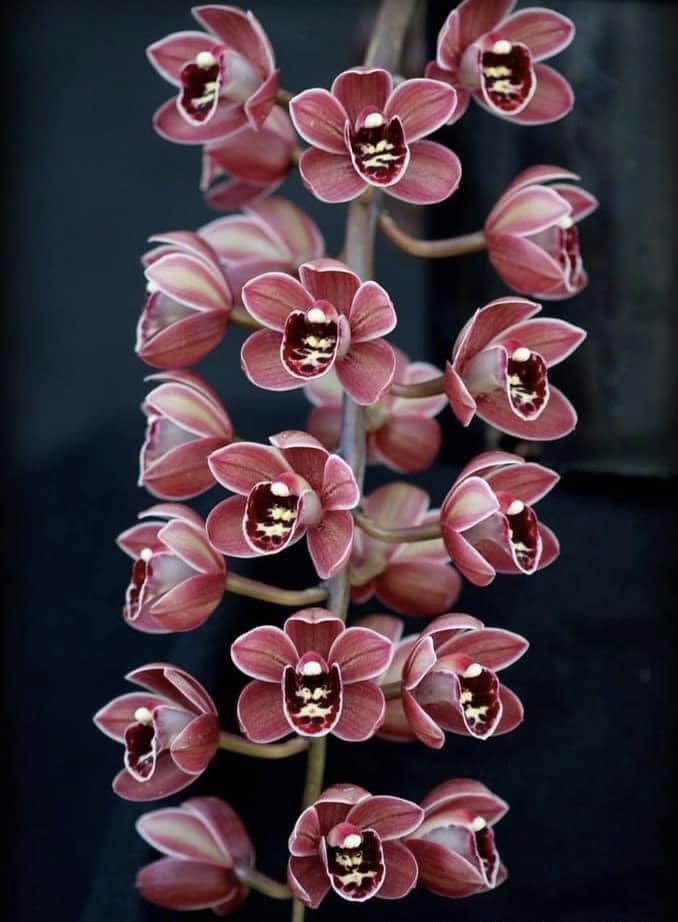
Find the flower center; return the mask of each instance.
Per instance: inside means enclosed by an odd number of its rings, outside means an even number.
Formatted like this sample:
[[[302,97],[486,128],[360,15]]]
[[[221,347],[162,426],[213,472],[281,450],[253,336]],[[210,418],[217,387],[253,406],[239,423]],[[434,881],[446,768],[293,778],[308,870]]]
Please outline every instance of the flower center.
[[[500,501],[509,526],[509,538],[515,562],[524,572],[531,572],[535,570],[541,555],[541,539],[539,533],[537,518],[531,508],[518,499],[502,497]]]
[[[330,732],[341,717],[342,695],[342,685],[339,667],[335,664],[330,667],[317,653],[309,652],[302,657],[295,668],[290,665],[285,667],[283,678],[284,710],[291,725],[300,735],[313,736],[322,736]]]
[[[385,874],[385,867],[381,842],[377,833],[369,829],[361,830],[349,823],[342,823],[330,830],[326,838],[327,852],[327,867],[333,889],[341,896],[348,900],[363,901],[374,895],[381,887]]]
[[[471,663],[459,678],[461,689],[460,702],[466,726],[473,735],[481,738],[489,736],[497,726],[502,713],[502,707],[499,697],[499,683],[494,673],[477,663]]]
[[[534,77],[529,50],[524,44],[513,44],[506,40],[498,40],[491,49],[483,52],[481,60],[481,82],[484,93],[492,104],[504,112],[512,114],[520,111],[526,106],[534,91]]]
[[[139,782],[147,781],[154,773],[157,755],[157,745],[154,727],[152,721],[152,713],[146,708],[138,708],[134,716],[136,722],[128,727],[125,732],[125,749],[124,764],[131,775]]]
[[[544,407],[548,398],[548,385],[546,364],[539,354],[531,351],[522,346],[515,349],[508,360],[507,373],[509,396],[513,408],[523,419],[531,419],[536,417]]]
[[[303,378],[314,378],[326,373],[332,365],[336,357],[338,342],[338,324],[332,316],[334,310],[328,303],[319,302],[306,312],[300,311],[292,311],[286,321],[281,347],[281,358],[284,365],[291,374]]]
[[[135,620],[138,616],[142,606],[144,586],[149,575],[150,577],[150,562],[153,555],[150,548],[145,548],[141,550],[139,558],[134,562],[132,570],[132,576],[126,592],[125,616],[129,620]]]
[[[290,491],[286,484],[279,482],[264,482],[255,485],[250,492],[247,501],[244,519],[245,534],[253,548],[264,553],[272,553],[280,550],[291,540],[297,519],[299,497]]]
[[[347,130],[347,139],[354,165],[364,179],[375,185],[388,186],[399,180],[409,161],[409,152],[400,120],[396,116],[387,123],[381,113],[373,110],[358,118],[356,128]]]
[[[476,816],[472,823],[472,828],[475,838],[475,843],[482,865],[483,873],[488,887],[495,887],[497,875],[499,868],[499,857],[495,846],[494,835],[491,828],[482,817]]]
[[[201,123],[207,120],[212,113],[218,101],[220,65],[218,60],[210,51],[200,51],[194,61],[186,64],[183,68],[180,75],[182,86],[180,101],[181,108],[193,121]]]
[[[576,290],[583,286],[585,279],[578,238],[578,229],[572,224],[571,219],[565,219],[558,230],[557,259],[563,271],[565,283],[569,289]]]

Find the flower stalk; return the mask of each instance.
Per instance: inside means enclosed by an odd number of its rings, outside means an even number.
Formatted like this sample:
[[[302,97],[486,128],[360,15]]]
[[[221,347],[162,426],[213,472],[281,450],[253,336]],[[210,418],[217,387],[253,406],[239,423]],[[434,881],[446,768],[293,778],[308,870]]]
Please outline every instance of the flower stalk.
[[[442,533],[439,521],[414,526],[390,529],[381,526],[363,512],[355,511],[354,516],[356,524],[369,536],[384,543],[401,544],[424,541],[440,538]]]
[[[480,231],[441,240],[422,240],[409,234],[401,228],[389,214],[381,213],[379,220],[379,227],[384,234],[392,243],[405,252],[416,257],[436,259],[464,255],[485,250],[487,245],[484,233]]]
[[[295,590],[272,586],[244,576],[229,572],[226,581],[226,591],[242,596],[266,602],[292,607],[302,608],[324,602],[328,596],[328,590],[321,585],[300,590]]]
[[[253,742],[239,735],[222,731],[219,736],[219,748],[227,751],[258,758],[275,760],[289,757],[308,750],[309,744],[307,740],[300,737],[294,738],[283,743],[275,743],[265,744]]]

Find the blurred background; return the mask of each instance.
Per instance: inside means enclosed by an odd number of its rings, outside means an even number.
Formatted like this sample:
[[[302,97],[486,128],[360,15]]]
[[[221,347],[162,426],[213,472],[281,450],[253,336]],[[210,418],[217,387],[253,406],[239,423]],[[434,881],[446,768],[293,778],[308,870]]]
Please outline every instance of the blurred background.
[[[418,799],[447,777],[477,777],[512,805],[496,836],[511,878],[495,892],[453,904],[419,890],[404,901],[350,907],[330,897],[312,919],[409,920],[424,912],[435,922],[667,922],[677,917],[669,886],[669,853],[674,819],[675,611],[673,591],[676,449],[676,229],[674,4],[636,0],[559,0],[552,5],[577,23],[578,37],[553,63],[572,82],[578,102],[572,115],[557,124],[523,130],[473,107],[460,123],[439,133],[463,160],[463,185],[452,199],[421,214],[398,207],[397,218],[423,236],[441,237],[478,230],[494,201],[517,172],[534,163],[555,163],[577,172],[602,205],[581,227],[582,252],[591,283],[577,299],[545,305],[545,312],[588,328],[588,341],[554,376],[581,412],[576,434],[545,450],[544,459],[564,475],[560,486],[540,507],[540,515],[559,535],[563,550],[557,564],[527,580],[501,577],[484,592],[466,586],[456,608],[529,637],[532,650],[511,672],[509,683],[526,704],[526,723],[513,734],[486,743],[451,735],[443,751],[373,742],[355,748],[331,740],[327,782],[351,780],[373,791]],[[170,91],[146,61],[144,48],[165,34],[194,27],[187,4],[172,0],[117,1],[28,0],[5,10],[6,59],[5,302],[2,343],[6,430],[4,679],[6,804],[4,825],[12,858],[5,865],[8,918],[29,922],[48,916],[91,922],[176,918],[141,902],[133,889],[135,871],[154,857],[132,828],[143,807],[116,800],[108,785],[122,754],[91,725],[91,714],[125,688],[124,673],[146,662],[166,659],[193,673],[214,694],[227,728],[234,729],[233,701],[242,681],[226,664],[228,644],[238,633],[266,620],[281,624],[281,611],[230,597],[205,626],[187,635],[147,636],[130,630],[119,617],[129,566],[112,541],[152,500],[136,486],[146,369],[133,353],[134,332],[145,290],[139,261],[151,233],[199,226],[215,216],[200,199],[200,150],[169,144],[153,134],[150,115]],[[443,365],[458,330],[475,308],[506,292],[483,254],[427,265],[379,241],[376,276],[393,294],[400,322],[391,339],[414,357]],[[336,3],[259,0],[252,7],[272,40],[287,90],[329,85],[335,74],[360,61],[373,5],[353,0]],[[251,829],[264,871],[283,878],[286,838],[300,807],[303,770],[298,760],[275,767],[222,753],[188,794],[219,793],[235,805]],[[197,370],[219,389],[240,435],[261,440],[281,428],[302,428],[308,408],[301,392],[276,396],[256,391],[239,373],[240,331],[236,329]],[[440,503],[461,464],[487,443],[481,424],[462,432],[446,411],[444,450],[434,470],[415,479]],[[281,190],[318,221],[331,254],[341,248],[344,209],[315,202],[293,175]],[[404,69],[414,72],[433,55],[434,38],[452,5],[433,0],[411,39]],[[312,577],[299,550],[289,556],[233,568],[273,583],[301,586]],[[235,918],[286,920],[290,909],[252,896]],[[195,503],[204,512],[222,498],[218,487]],[[386,478],[370,470],[367,489]]]

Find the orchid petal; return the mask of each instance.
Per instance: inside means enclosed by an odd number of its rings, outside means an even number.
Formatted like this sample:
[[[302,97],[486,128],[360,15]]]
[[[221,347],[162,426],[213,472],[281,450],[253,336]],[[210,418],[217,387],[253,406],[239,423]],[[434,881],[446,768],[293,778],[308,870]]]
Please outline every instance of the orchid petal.
[[[575,33],[575,27],[570,19],[554,11],[543,8],[531,8],[518,11],[509,17],[501,26],[501,36],[512,43],[519,42],[528,46],[532,60],[539,61],[552,56],[565,49],[571,42]]]
[[[556,472],[532,462],[523,464],[500,468],[486,475],[487,482],[491,485],[495,492],[505,492],[527,504],[532,505],[544,497],[558,482],[560,478]]]
[[[291,857],[288,864],[288,883],[294,895],[306,905],[313,909],[317,908],[330,889],[330,881],[327,873],[317,854],[312,857]]]
[[[402,838],[414,832],[421,823],[424,816],[423,810],[416,803],[397,797],[380,795],[371,797],[353,806],[347,815],[346,821],[360,828],[371,828],[385,841]]]
[[[181,86],[181,73],[186,63],[193,60],[199,53],[210,49],[212,42],[211,37],[202,32],[180,31],[169,35],[162,39],[150,45],[146,50],[146,54],[151,64],[161,76],[177,87]]]
[[[137,873],[136,886],[144,898],[157,905],[174,910],[195,910],[212,908],[239,886],[230,870],[205,863],[177,858],[163,858],[146,865]]]
[[[439,843],[422,839],[408,839],[407,847],[412,851],[419,868],[419,883],[434,893],[449,898],[457,898],[466,897],[485,890],[486,886],[480,870],[455,851]]]
[[[388,71],[377,68],[347,70],[335,78],[331,88],[332,94],[339,100],[345,111],[352,128],[356,123],[359,115],[365,108],[374,107],[379,113],[383,113],[392,89],[392,79]]]
[[[442,438],[440,425],[437,421],[414,415],[410,416],[402,415],[393,417],[375,432],[374,437],[376,449],[382,461],[393,470],[402,473],[413,473],[425,470],[433,463],[439,451]]]
[[[533,419],[522,419],[512,410],[504,394],[498,395],[496,400],[488,396],[478,401],[477,415],[482,419],[501,431],[518,438],[529,440],[548,441],[560,438],[568,434],[575,428],[577,421],[577,413],[568,399],[557,389],[551,386],[548,401],[539,416]]]
[[[383,693],[375,683],[370,681],[364,681],[347,685],[343,690],[343,703],[341,716],[333,731],[334,735],[343,740],[353,742],[363,741],[373,736],[384,716],[385,704]]]
[[[293,729],[288,722],[283,711],[283,693],[280,685],[255,680],[247,684],[239,696],[237,707],[238,720],[243,733],[253,742],[268,743],[277,740],[292,733]]]
[[[182,772],[174,763],[169,752],[162,752],[158,757],[153,775],[146,782],[139,782],[126,770],[121,771],[113,780],[113,790],[117,795],[126,800],[138,802],[157,800],[171,795],[185,788],[195,780],[194,776]]]
[[[290,102],[290,115],[297,131],[309,144],[326,152],[337,154],[347,154],[344,139],[344,132],[347,116],[339,101],[327,90],[315,88],[307,90],[293,97]]]
[[[378,893],[380,899],[400,899],[407,895],[416,885],[418,874],[418,866],[414,857],[405,845],[397,841],[384,841],[383,846],[384,860],[386,873],[383,883]]]
[[[538,233],[569,217],[571,210],[570,204],[551,187],[534,185],[521,188],[512,194],[501,198],[488,217],[485,227],[487,234],[513,234],[524,236]]]
[[[380,285],[373,281],[367,281],[361,285],[352,301],[348,315],[351,327],[351,339],[352,343],[369,341],[391,332],[397,324],[397,317],[389,295]]]
[[[346,564],[351,552],[353,536],[353,517],[349,511],[327,511],[318,525],[308,529],[307,536],[309,552],[319,577],[323,579],[331,578]]]
[[[236,666],[248,676],[266,682],[281,683],[285,665],[295,665],[300,656],[294,644],[281,629],[271,626],[259,626],[236,638],[231,647],[231,657]]]
[[[265,74],[274,68],[273,52],[265,32],[256,17],[250,12],[246,12],[237,8],[218,5],[207,5],[192,7],[192,15],[206,28],[213,32],[226,46],[235,50],[247,60],[252,62]]]
[[[574,94],[568,81],[557,71],[545,64],[538,63],[534,65],[536,83],[536,87],[533,97],[523,111],[513,116],[510,120],[526,125],[539,125],[553,122],[562,118],[570,112],[574,105]]]
[[[390,387],[395,373],[395,357],[392,347],[382,339],[352,344],[350,351],[342,358],[337,361],[335,367],[339,381],[355,402],[362,406],[371,405],[378,401]]]
[[[282,332],[289,314],[293,311],[306,311],[312,306],[313,300],[303,286],[295,279],[283,273],[267,273],[251,280],[244,285],[241,296],[244,306],[253,317],[270,329]]]
[[[284,391],[298,389],[304,385],[303,380],[290,374],[281,362],[281,334],[270,330],[259,330],[248,337],[243,344],[241,350],[241,365],[248,379],[255,385],[264,389],[276,391]]]
[[[169,856],[190,861],[197,861],[224,867],[225,857],[212,836],[199,819],[182,808],[170,807],[144,814],[136,822],[136,829],[140,836],[151,846]]]
[[[189,123],[180,113],[177,106],[177,101],[174,97],[157,109],[153,117],[153,125],[156,132],[162,137],[177,144],[196,145],[221,140],[244,127],[248,123],[242,107],[236,104],[222,104],[217,107],[212,117],[200,125]]]
[[[343,683],[347,685],[353,683],[375,678],[385,672],[391,661],[393,654],[393,645],[388,639],[365,627],[351,627],[339,635],[332,645],[328,658],[330,662],[335,662],[340,666]]]
[[[243,522],[246,506],[246,498],[241,496],[234,496],[223,501],[213,508],[208,517],[206,525],[209,539],[213,545],[225,555],[241,558],[246,558],[258,556],[257,552],[252,549],[245,539],[243,531]]]
[[[237,442],[211,454],[209,461],[210,467],[217,481],[235,493],[246,495],[257,483],[271,481],[290,470],[288,465],[275,448],[251,442]]]
[[[461,165],[457,156],[450,149],[431,141],[421,140],[413,143],[410,149],[410,160],[404,177],[386,190],[391,195],[403,201],[421,205],[438,203],[449,197],[458,187],[461,177]]]
[[[342,634],[345,629],[342,621],[326,609],[318,608],[306,608],[291,616],[286,620],[284,628],[296,648],[300,657],[309,652],[315,652],[328,662],[332,662],[330,655],[330,650],[335,640]]]
[[[378,577],[376,586],[379,599],[391,609],[399,613],[412,616],[427,616],[448,610],[458,598],[462,587],[462,582],[458,573],[449,566],[438,562],[423,560],[392,560],[386,570]]]
[[[332,154],[310,147],[302,156],[299,162],[299,169],[303,183],[310,192],[323,202],[335,203],[353,200],[364,190],[367,184],[355,170],[348,156]]]
[[[437,130],[449,120],[456,108],[456,93],[453,87],[440,81],[423,78],[405,80],[397,86],[389,98],[383,113],[387,121],[397,116],[401,120],[407,143],[412,143]]]
[[[174,737],[170,747],[170,753],[174,762],[182,771],[192,775],[199,775],[204,771],[214,755],[218,747],[219,735],[219,726],[218,719],[212,712],[196,718]]]

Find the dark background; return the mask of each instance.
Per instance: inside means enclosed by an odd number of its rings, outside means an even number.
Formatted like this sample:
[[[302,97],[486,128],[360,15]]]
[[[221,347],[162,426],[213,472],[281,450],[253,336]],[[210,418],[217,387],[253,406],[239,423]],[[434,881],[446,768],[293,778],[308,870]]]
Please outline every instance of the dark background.
[[[545,304],[545,312],[588,327],[588,342],[556,377],[579,408],[581,421],[575,435],[547,449],[545,457],[564,474],[563,483],[538,509],[562,540],[558,563],[529,579],[500,578],[486,591],[465,588],[457,608],[528,636],[532,648],[506,679],[526,703],[526,723],[514,733],[485,743],[451,735],[442,752],[372,741],[357,748],[330,739],[328,782],[351,780],[373,791],[418,799],[447,777],[477,777],[510,802],[512,809],[496,830],[499,849],[510,870],[510,880],[495,892],[454,904],[420,891],[401,902],[350,907],[330,896],[312,919],[411,920],[424,912],[431,922],[668,922],[678,916],[668,882],[674,810],[675,614],[672,592],[675,444],[675,7],[669,3],[560,0],[554,7],[576,20],[576,43],[553,62],[572,82],[578,99],[574,113],[557,125],[522,130],[475,109],[441,135],[463,158],[463,186],[451,201],[430,210],[427,232],[438,237],[475,230],[512,175],[534,162],[553,162],[575,170],[603,204],[580,230],[591,286],[573,301]],[[6,14],[5,244],[3,358],[6,432],[4,713],[5,831],[12,858],[4,864],[8,918],[130,922],[179,918],[140,902],[132,885],[135,871],[154,856],[132,829],[136,815],[161,804],[138,806],[115,800],[108,783],[120,764],[120,749],[92,728],[91,714],[125,689],[124,672],[147,661],[167,659],[195,674],[211,691],[231,729],[234,697],[243,680],[225,666],[228,642],[255,623],[283,621],[278,610],[229,598],[204,627],[187,635],[151,637],[127,629],[119,615],[129,567],[111,539],[151,502],[136,484],[144,368],[131,351],[144,288],[138,260],[151,232],[197,226],[214,217],[199,200],[199,151],[168,144],[152,134],[150,114],[171,92],[145,61],[144,46],[171,31],[193,28],[188,4],[168,0],[104,3],[48,0],[14,5]],[[377,276],[393,293],[400,321],[392,340],[415,357],[443,362],[457,330],[474,308],[506,292],[482,255],[427,265],[379,246]],[[359,28],[369,4],[262,0],[253,6],[274,44],[286,89],[328,85],[335,74],[361,59]],[[283,878],[285,840],[298,812],[302,785],[300,759],[276,766],[222,753],[186,796],[217,792],[236,805],[252,832],[264,872]],[[198,370],[219,387],[239,432],[251,439],[303,424],[307,408],[303,396],[258,394],[238,373],[241,335],[235,330]],[[440,502],[459,465],[486,442],[481,425],[462,434],[446,412],[445,452],[435,470],[418,478]],[[331,253],[341,245],[343,211],[312,200],[293,176],[283,190],[319,220]],[[300,552],[233,569],[297,587],[311,576]],[[236,919],[287,919],[290,910],[252,895]],[[436,32],[451,4],[431,6],[429,32]],[[203,512],[222,497],[216,489],[196,503]],[[367,489],[380,481],[371,470]]]

